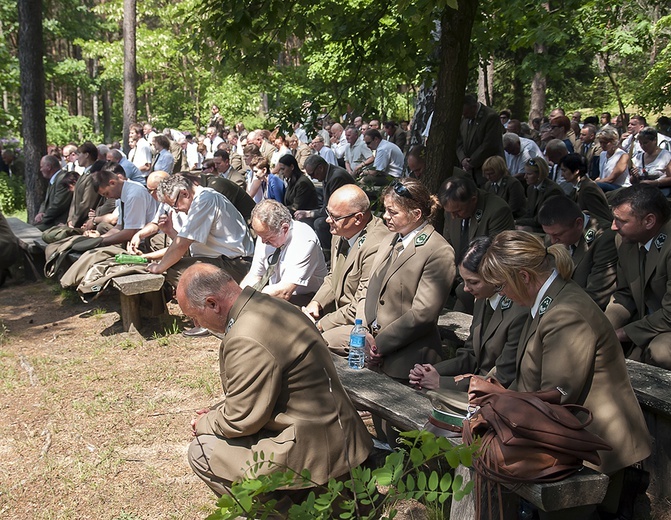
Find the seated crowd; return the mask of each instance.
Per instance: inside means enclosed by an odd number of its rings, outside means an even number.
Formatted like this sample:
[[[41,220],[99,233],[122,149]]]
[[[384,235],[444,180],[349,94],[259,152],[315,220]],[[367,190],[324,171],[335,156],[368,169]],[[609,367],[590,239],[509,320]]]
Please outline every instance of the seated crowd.
[[[303,377],[324,363],[324,348],[346,356],[350,332],[356,317],[368,328],[367,364],[399,382],[420,389],[468,390],[468,378],[455,383],[458,374],[492,375],[506,386],[527,392],[562,387],[564,402],[587,406],[595,415],[590,429],[612,445],[598,469],[609,475],[616,498],[625,468],[651,453],[647,429],[626,372],[625,356],[671,370],[670,228],[671,139],[648,126],[643,116],[631,116],[626,130],[610,125],[610,117],[569,120],[559,108],[529,127],[466,96],[457,148],[460,168],[432,195],[419,180],[425,169],[424,145],[409,148],[407,135],[394,121],[365,123],[359,116],[349,126],[321,121],[311,141],[298,123],[291,136],[265,130],[224,132],[222,125],[211,125],[201,138],[169,129],[153,137],[151,125],[131,126],[132,148],[127,159],[119,149],[87,143],[63,148],[64,161],[46,154],[39,169],[50,185],[35,223],[42,230],[56,225],[84,229],[87,236],[101,236],[103,245],[128,244],[128,250],[149,258],[148,272],[165,274],[185,313],[195,319],[194,335],[227,331],[226,350],[221,353],[222,384],[235,398],[197,418],[189,459],[196,472],[219,494],[225,492],[251,448],[242,441],[229,445],[227,438],[257,434],[263,428],[282,435],[272,437],[272,451],[282,454],[283,406],[300,415],[300,405],[319,384],[308,378],[298,397],[282,393],[282,378]],[[450,360],[445,357],[437,322],[445,306],[474,315],[469,339]],[[240,396],[266,380],[281,396],[271,416],[260,412]],[[355,413],[340,411],[358,440],[352,447],[351,462],[361,462],[369,450]],[[298,443],[301,429],[340,442],[331,422],[318,426],[301,419],[292,432]],[[282,321],[286,337],[253,326],[251,309]],[[371,186],[380,186],[381,218],[371,211]],[[250,354],[270,365],[254,367],[258,383],[244,370]],[[335,463],[316,480],[342,475],[346,469]],[[274,338],[295,355],[296,363],[288,364]],[[377,420],[378,434],[392,443],[391,431]],[[433,227],[438,210],[445,214],[443,233]],[[221,453],[221,442],[239,453],[228,460]],[[352,407],[337,385],[338,406]],[[288,452],[285,460],[302,462],[310,457]],[[319,347],[302,351],[296,343],[312,342]],[[251,334],[259,342],[245,347],[244,337]],[[601,505],[614,513],[617,499]]]

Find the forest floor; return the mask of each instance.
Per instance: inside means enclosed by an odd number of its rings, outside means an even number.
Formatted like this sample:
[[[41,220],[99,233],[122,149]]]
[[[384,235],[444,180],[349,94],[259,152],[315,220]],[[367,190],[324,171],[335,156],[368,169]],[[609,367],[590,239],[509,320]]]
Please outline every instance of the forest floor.
[[[170,308],[176,322],[161,323],[147,319],[147,329],[136,333],[123,333],[120,321],[118,293],[110,291],[91,304],[83,304],[74,293],[62,291],[58,285],[46,282],[15,284],[9,282],[0,292],[0,519],[110,519],[114,520],[203,519],[215,508],[215,496],[192,472],[186,460],[186,449],[191,439],[190,424],[194,411],[216,400],[221,394],[217,360],[219,340],[214,337],[188,339],[175,332],[181,325],[179,307]]]

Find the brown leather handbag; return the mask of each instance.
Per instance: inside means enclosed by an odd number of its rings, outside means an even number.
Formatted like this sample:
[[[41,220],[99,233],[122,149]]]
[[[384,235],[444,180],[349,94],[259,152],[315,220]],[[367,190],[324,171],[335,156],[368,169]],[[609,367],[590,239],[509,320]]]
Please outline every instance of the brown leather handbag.
[[[580,469],[585,460],[597,466],[600,462],[598,451],[612,449],[605,441],[584,429],[592,422],[592,413],[586,408],[578,405],[560,404],[562,394],[559,389],[529,393],[505,389],[496,379],[471,376],[469,391],[470,412],[463,424],[462,440],[469,445],[479,438],[481,443],[478,456],[474,457],[474,469],[482,476],[490,480],[503,483],[524,482],[546,482],[560,480]]]

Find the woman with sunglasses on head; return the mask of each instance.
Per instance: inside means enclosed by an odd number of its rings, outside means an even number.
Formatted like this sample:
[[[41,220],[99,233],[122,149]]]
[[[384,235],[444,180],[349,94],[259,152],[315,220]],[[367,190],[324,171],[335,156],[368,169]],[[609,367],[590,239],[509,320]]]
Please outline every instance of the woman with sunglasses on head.
[[[654,128],[648,127],[644,127],[637,135],[638,141],[642,151],[635,154],[632,159],[633,165],[630,171],[631,183],[634,184],[638,183],[649,184],[659,187],[663,194],[668,197],[671,193],[671,152],[661,149],[658,143],[658,133]]]
[[[383,217],[389,230],[394,233],[392,239],[381,243],[372,264],[371,275],[364,297],[359,306],[363,313],[364,323],[372,333],[369,338],[370,365],[380,367],[381,371],[393,378],[407,384],[409,371],[417,363],[436,363],[442,359],[442,344],[437,325],[437,320],[450,291],[455,275],[455,258],[453,248],[430,223],[440,206],[438,201],[418,180],[405,178],[384,189],[382,196],[385,211]]]
[[[565,196],[564,192],[558,184],[548,178],[549,170],[548,164],[543,158],[537,157],[528,160],[524,168],[524,177],[527,184],[527,200],[525,213],[523,217],[515,220],[517,229],[542,233],[543,229],[539,223],[537,217],[538,212],[545,201],[554,196]]]
[[[560,388],[563,404],[583,405],[593,413],[593,421],[586,429],[602,438],[612,447],[613,451],[600,451],[601,463],[596,469],[610,476],[611,487],[601,507],[611,513],[617,510],[624,468],[642,460],[650,454],[650,439],[640,407],[632,389],[621,346],[611,324],[597,305],[571,278],[573,267],[571,256],[565,246],[556,244],[546,248],[540,238],[529,233],[518,231],[503,231],[494,238],[480,265],[480,274],[486,282],[497,287],[497,291],[518,304],[531,309],[521,334],[517,355],[517,376],[510,388],[521,392],[533,392]],[[573,518],[584,518],[574,514]]]
[[[472,295],[475,299],[473,318],[470,329],[470,334],[463,347],[458,349],[455,357],[442,361],[435,365],[425,364],[416,364],[409,373],[410,383],[419,389],[434,390],[442,388],[468,391],[470,377],[455,383],[455,376],[466,374],[492,375],[507,388],[515,378],[515,360],[520,335],[528,313],[528,308],[523,307],[496,293],[496,288],[483,280],[477,272],[482,259],[492,241],[490,237],[483,236],[472,239],[458,268],[464,283],[464,290]]]

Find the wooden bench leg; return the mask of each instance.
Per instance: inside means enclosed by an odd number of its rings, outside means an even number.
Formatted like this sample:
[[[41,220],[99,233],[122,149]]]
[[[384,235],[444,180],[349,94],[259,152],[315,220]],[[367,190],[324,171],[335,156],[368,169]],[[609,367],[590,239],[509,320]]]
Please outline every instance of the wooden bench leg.
[[[141,306],[140,305],[141,295],[139,294],[127,296],[129,295],[120,294],[121,313],[123,328],[125,332],[132,331],[136,331],[139,329],[141,321],[140,310]]]

